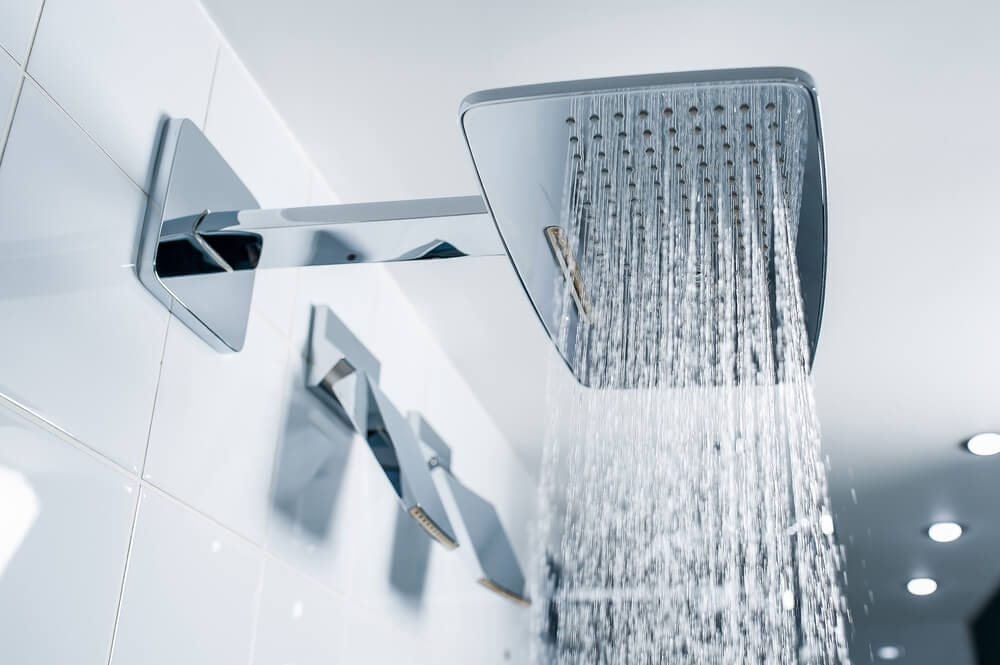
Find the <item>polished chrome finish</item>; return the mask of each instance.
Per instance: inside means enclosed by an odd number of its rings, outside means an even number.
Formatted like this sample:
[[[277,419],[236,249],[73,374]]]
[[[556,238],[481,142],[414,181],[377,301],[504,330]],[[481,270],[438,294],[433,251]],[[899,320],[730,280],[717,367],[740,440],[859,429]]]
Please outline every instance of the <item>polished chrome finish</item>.
[[[531,604],[526,594],[524,577],[515,554],[495,508],[488,502],[460,482],[451,471],[451,458],[450,449],[441,438],[419,414],[410,414],[410,425],[419,438],[440,496],[458,537],[460,557],[479,584],[523,606]]]
[[[592,96],[654,92],[709,86],[760,84],[785,84],[799,88],[807,95],[812,109],[808,121],[803,196],[799,219],[796,252],[811,353],[815,352],[823,306],[825,282],[827,213],[823,149],[818,100],[813,80],[804,72],[788,68],[756,68],[649,75],[563,82],[485,91],[468,96],[461,105],[460,123],[487,203],[519,277],[539,317],[555,345],[561,316],[571,317],[569,329],[574,330],[579,310],[560,312],[560,294],[552,287],[561,279],[567,279],[575,298],[581,293],[575,285],[579,276],[566,268],[572,265],[561,250],[550,251],[551,227],[566,229],[564,210],[569,193],[564,190],[567,161],[567,125],[574,100]],[[572,365],[573,343],[559,349],[567,363]],[[651,121],[666,122],[665,114],[657,114]]]
[[[806,325],[813,357],[818,337],[824,301],[827,215],[822,136],[815,85],[807,73],[787,68],[757,68],[574,81],[479,92],[462,103],[460,121],[482,190],[482,196],[258,211],[254,198],[194,124],[185,120],[169,120],[165,125],[136,268],[142,283],[190,327],[219,350],[240,350],[244,344],[255,272],[259,268],[421,260],[507,254],[546,331],[554,341],[564,315],[572,332],[578,320],[589,320],[592,306],[565,228],[566,119],[575,99],[612,93],[656,92],[696,86],[775,84],[794,86],[807,94],[812,111],[808,120],[803,196],[799,217],[796,252]],[[577,307],[561,313],[558,282],[566,283]],[[556,346],[571,365],[574,340]]]
[[[138,276],[147,289],[190,328],[218,350],[239,349],[243,347],[254,282],[254,271],[226,271],[200,244],[197,234],[190,235],[196,246],[187,256],[206,256],[207,265],[216,266],[217,273],[207,280],[178,271],[161,271],[161,266],[176,245],[161,253],[161,228],[168,224],[183,225],[196,229],[208,210],[252,209],[258,207],[257,201],[194,124],[186,121],[167,121],[163,131],[141,238],[137,263]]]
[[[432,468],[440,466],[450,471],[452,454],[450,447],[427,422],[419,412],[410,412],[407,417],[412,429],[420,442],[429,465]]]
[[[258,204],[233,171],[194,124],[187,120],[168,120],[162,136],[138,260],[139,279],[159,300],[216,349],[239,351],[244,344],[255,270],[263,268],[425,260],[505,254],[495,226],[479,196],[267,210],[258,210]]]
[[[433,468],[432,473],[442,499],[458,535],[459,542],[463,545],[459,551],[465,564],[478,582],[485,587],[523,606],[531,605],[525,589],[525,580],[512,546],[493,505],[465,486],[444,466]]]
[[[453,527],[437,490],[420,443],[407,421],[378,387],[379,363],[373,356],[328,307],[314,307],[307,373],[307,387],[365,439],[372,454],[404,509],[434,539],[448,549],[454,549],[457,545]]]

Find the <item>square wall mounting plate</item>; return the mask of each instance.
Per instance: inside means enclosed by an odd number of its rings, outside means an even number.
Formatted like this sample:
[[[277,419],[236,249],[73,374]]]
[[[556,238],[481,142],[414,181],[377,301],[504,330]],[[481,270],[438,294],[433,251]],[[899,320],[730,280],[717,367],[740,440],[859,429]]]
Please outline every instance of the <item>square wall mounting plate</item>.
[[[258,202],[224,159],[193,122],[186,119],[168,119],[164,125],[157,154],[149,200],[140,241],[137,271],[141,283],[176,316],[219,351],[239,351],[244,344],[253,290],[255,270],[228,270],[218,264],[205,264],[200,272],[224,272],[208,280],[200,279],[198,274],[172,276],[157,270],[159,252],[170,252],[196,260],[205,254],[212,255],[215,251],[197,232],[198,224],[207,212],[249,210],[259,208]]]

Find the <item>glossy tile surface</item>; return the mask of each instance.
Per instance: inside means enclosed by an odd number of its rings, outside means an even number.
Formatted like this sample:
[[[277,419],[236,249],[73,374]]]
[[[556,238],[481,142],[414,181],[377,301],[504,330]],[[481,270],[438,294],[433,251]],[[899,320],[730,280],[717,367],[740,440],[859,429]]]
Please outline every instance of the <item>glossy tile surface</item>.
[[[219,353],[177,320],[170,322],[152,426],[144,478],[165,491],[254,541],[262,543],[271,506],[269,494],[275,457],[285,427],[287,382],[285,375],[288,358],[286,340],[264,322],[252,320],[245,348],[240,353]]]
[[[0,50],[0,110],[5,110],[9,109],[13,103],[17,85],[20,75],[19,68],[15,62],[5,53]]]
[[[231,48],[223,48],[220,53],[205,130],[206,135],[234,169],[264,208],[283,208],[307,205],[310,171],[309,162],[285,124],[270,105]]]
[[[107,663],[125,566],[138,482],[17,413],[0,398],[0,620],[0,661],[20,665],[50,665],[54,663]]]
[[[262,562],[260,553],[245,541],[154,490],[147,489],[142,492],[111,663],[117,665],[222,665],[247,663],[250,657],[257,591]]]
[[[265,564],[252,665],[336,665],[342,662],[340,655],[344,631],[344,597],[331,592],[280,562],[269,559]]]
[[[46,0],[28,71],[43,87],[110,154],[134,182],[145,188],[148,184],[153,154],[162,121],[166,116],[191,118],[199,126],[203,125],[220,37],[196,0],[87,0]]]
[[[87,136],[30,82],[25,83],[0,171],[0,315],[0,391],[130,470],[138,471],[143,460],[168,313],[138,282],[133,268],[135,237],[146,198],[95,145]]]
[[[20,63],[22,63],[27,52],[35,22],[42,4],[42,0],[4,0],[0,5],[0,46],[14,57]]]

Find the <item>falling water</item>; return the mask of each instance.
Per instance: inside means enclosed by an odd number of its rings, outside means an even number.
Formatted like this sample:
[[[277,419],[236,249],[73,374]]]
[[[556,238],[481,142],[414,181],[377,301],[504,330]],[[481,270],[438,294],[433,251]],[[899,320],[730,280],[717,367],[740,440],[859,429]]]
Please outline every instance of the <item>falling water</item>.
[[[575,101],[566,125],[568,140],[562,222],[570,259],[581,277],[576,291],[570,279],[556,284],[563,317],[558,340],[578,381],[591,387],[563,386],[564,367],[554,368],[550,379],[552,408],[543,468],[542,515],[534,595],[537,599],[538,662],[579,665],[849,664],[845,638],[846,609],[841,593],[841,554],[834,541],[809,370],[811,353],[804,323],[795,252],[810,101],[800,86],[777,84],[704,85],[675,90],[596,95]]]

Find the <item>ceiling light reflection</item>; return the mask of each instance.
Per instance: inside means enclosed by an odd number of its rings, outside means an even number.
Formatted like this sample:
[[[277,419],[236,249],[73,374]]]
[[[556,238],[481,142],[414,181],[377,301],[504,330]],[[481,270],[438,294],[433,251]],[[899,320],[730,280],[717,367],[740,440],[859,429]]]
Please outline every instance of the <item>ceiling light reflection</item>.
[[[927,596],[936,592],[938,588],[938,584],[934,579],[928,578],[914,578],[909,580],[906,586],[908,591],[915,596]]]
[[[964,529],[960,524],[953,522],[939,522],[931,524],[927,531],[928,537],[932,540],[939,543],[948,543],[956,541],[963,535]]]
[[[885,645],[877,649],[876,653],[877,657],[882,660],[895,660],[901,657],[902,651],[900,648],[894,645]]]
[[[967,449],[973,454],[980,456],[990,456],[1000,453],[1000,433],[988,432],[978,434],[970,438],[966,445]]]

